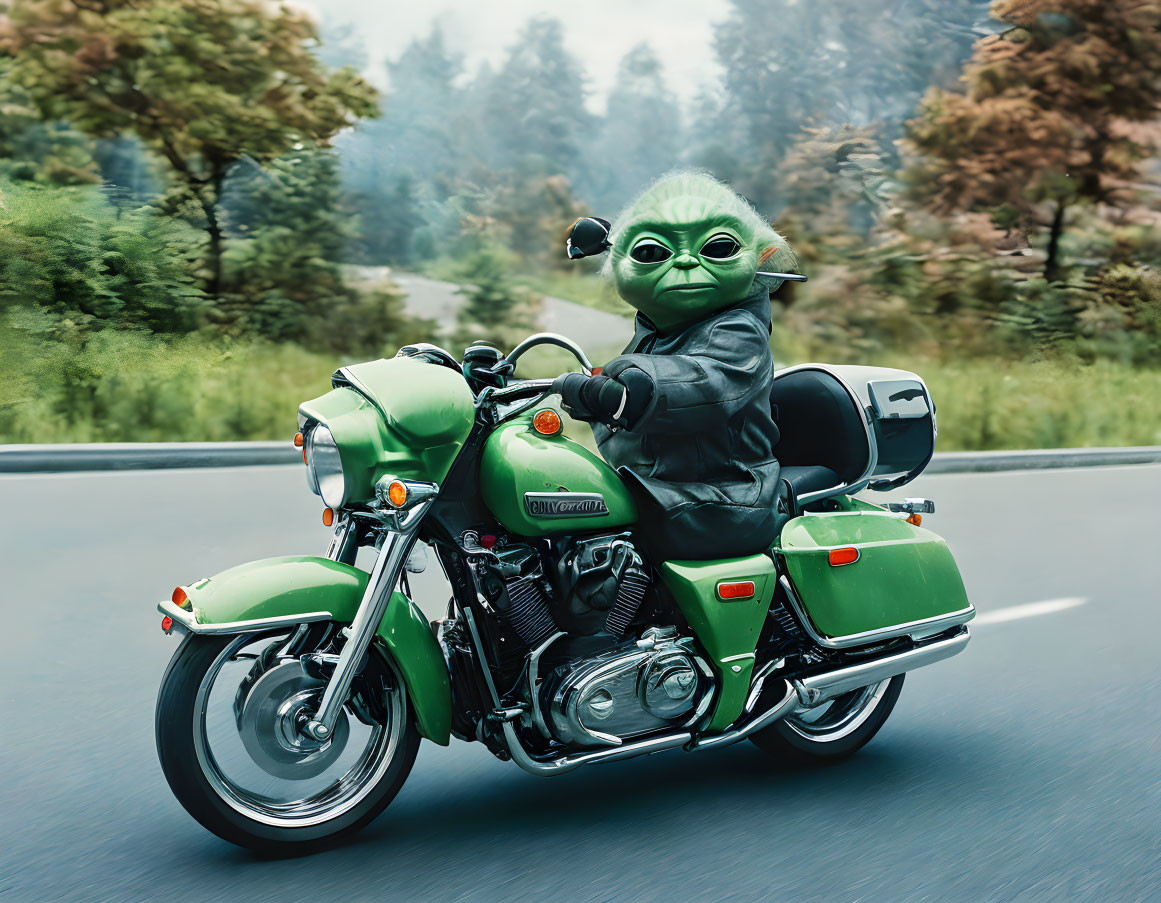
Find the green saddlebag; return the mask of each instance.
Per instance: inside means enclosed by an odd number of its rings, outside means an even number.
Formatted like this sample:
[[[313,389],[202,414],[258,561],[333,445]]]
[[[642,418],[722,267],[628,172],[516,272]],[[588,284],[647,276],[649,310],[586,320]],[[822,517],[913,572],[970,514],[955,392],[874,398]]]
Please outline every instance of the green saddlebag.
[[[786,523],[775,551],[781,554],[810,627],[825,645],[849,646],[903,634],[929,634],[968,621],[974,614],[953,556],[942,537],[878,509],[804,514]],[[857,559],[845,564],[831,564],[832,550],[857,549]],[[836,556],[837,562],[854,556],[848,552]]]

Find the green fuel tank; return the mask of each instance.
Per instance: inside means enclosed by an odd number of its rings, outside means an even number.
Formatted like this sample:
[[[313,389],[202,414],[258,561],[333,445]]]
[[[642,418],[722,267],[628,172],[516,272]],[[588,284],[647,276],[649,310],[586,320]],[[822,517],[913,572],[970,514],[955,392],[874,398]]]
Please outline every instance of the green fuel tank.
[[[532,423],[535,412],[530,412],[498,427],[487,439],[481,457],[480,485],[484,502],[503,527],[514,535],[532,537],[605,531],[628,526],[637,520],[637,506],[623,482],[607,463],[584,447],[561,434],[543,435],[535,430]]]

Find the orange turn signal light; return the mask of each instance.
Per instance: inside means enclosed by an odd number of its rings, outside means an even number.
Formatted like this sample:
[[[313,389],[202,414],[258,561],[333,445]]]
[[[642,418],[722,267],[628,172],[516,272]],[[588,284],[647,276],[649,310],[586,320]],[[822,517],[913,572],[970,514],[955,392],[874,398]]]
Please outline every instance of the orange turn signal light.
[[[733,582],[719,583],[717,587],[717,593],[719,598],[723,600],[733,600],[754,598],[756,590],[754,581],[741,581],[739,582]]]
[[[408,493],[406,485],[398,479],[389,483],[387,495],[389,503],[395,508],[399,508],[403,507],[407,500]]]
[[[183,587],[179,586],[174,589],[171,597],[172,603],[180,608],[188,608],[188,596]]]
[[[562,431],[563,425],[560,416],[555,410],[549,409],[543,409],[535,413],[532,421],[534,429],[540,434],[549,436],[558,434]]]
[[[294,435],[293,443],[296,448],[302,448],[304,444],[304,436],[302,432],[299,432]]]
[[[334,510],[329,507],[324,509],[322,516],[322,521],[325,526],[332,526],[334,522]]]
[[[853,547],[846,547],[842,548],[834,549],[829,552],[829,562],[831,566],[838,566],[850,564],[856,562],[859,558],[860,554],[858,549]]]
[[[916,526],[921,526],[922,522],[922,516],[918,513],[913,513],[907,517],[906,520],[909,523]]]

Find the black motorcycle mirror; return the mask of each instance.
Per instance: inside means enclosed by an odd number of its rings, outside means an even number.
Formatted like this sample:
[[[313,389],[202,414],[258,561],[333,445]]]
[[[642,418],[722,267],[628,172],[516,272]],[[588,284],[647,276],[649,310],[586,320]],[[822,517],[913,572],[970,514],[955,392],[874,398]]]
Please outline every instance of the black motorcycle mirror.
[[[576,259],[597,255],[609,249],[610,245],[608,240],[611,226],[609,221],[596,217],[584,217],[577,220],[569,230],[566,240],[566,248],[569,259]]]

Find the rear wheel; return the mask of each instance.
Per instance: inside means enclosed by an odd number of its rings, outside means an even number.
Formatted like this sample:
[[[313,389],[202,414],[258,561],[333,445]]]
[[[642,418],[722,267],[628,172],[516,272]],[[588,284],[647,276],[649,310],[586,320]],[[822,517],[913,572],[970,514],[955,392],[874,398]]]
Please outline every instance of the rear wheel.
[[[905,675],[899,675],[885,681],[855,690],[815,707],[800,708],[785,718],[754,734],[750,739],[763,750],[788,760],[800,762],[841,759],[851,755],[872,739],[885,722],[893,709],[901,691]]]
[[[284,636],[187,637],[174,655],[159,691],[155,725],[159,759],[170,787],[187,811],[205,827],[231,843],[262,850],[305,848],[356,831],[376,817],[393,799],[410,771],[418,749],[419,736],[409,712],[402,681],[383,654],[373,650],[326,744],[309,741],[297,728],[316,710],[325,682],[305,675],[297,655],[319,649],[300,646],[305,630]]]

